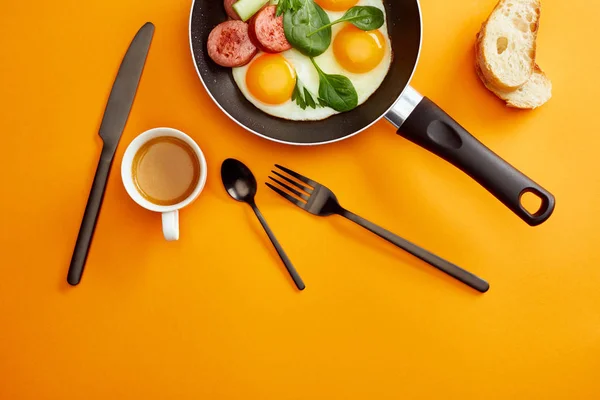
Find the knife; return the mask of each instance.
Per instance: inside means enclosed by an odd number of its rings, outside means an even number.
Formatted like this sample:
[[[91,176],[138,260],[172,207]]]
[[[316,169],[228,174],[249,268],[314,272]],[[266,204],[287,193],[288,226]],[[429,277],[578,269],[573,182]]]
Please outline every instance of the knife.
[[[67,281],[70,285],[78,285],[81,279],[103,199],[106,186],[116,150],[130,113],[155,29],[153,24],[149,22],[140,28],[130,45],[120,67],[109,97],[99,132],[103,142],[102,151],[78,236],[68,272]]]

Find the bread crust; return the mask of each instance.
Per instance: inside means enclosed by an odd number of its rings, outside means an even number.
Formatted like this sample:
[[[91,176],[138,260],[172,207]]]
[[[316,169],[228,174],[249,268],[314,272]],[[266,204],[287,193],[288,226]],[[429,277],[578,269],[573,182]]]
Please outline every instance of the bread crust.
[[[487,81],[485,76],[484,76],[478,63],[475,63],[475,69],[478,77],[486,87],[489,90],[499,98],[506,102],[507,107],[522,109],[534,109],[546,103],[551,97],[551,84],[545,73],[543,71],[537,64],[534,64],[534,71],[530,79],[534,79],[535,74],[542,75],[544,79],[548,81],[549,88],[545,88],[550,91],[550,96],[542,102],[535,102],[533,98],[526,101],[519,101],[515,95],[515,92],[520,89],[509,91],[499,90],[495,88]]]
[[[506,4],[513,0],[500,0],[482,26],[477,35],[475,49],[476,61],[479,67],[479,74],[485,76],[486,86],[490,86],[496,90],[504,90],[508,91],[517,89],[528,81],[529,77],[518,83],[519,84],[509,85],[502,81],[494,72],[490,66],[491,65],[485,54],[483,43],[487,35],[488,23],[497,13],[501,11]],[[537,51],[537,35],[539,28],[541,12],[541,4],[539,0],[530,0],[536,3],[535,6],[537,17],[534,23],[534,29],[531,29],[534,36],[533,47],[531,50],[531,61],[530,70],[532,74],[535,67],[535,62]]]

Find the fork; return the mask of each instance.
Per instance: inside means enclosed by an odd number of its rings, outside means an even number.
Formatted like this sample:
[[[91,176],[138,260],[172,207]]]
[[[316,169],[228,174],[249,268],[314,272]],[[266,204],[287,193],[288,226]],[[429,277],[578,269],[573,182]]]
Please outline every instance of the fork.
[[[266,181],[267,186],[281,196],[302,209],[314,215],[321,216],[340,215],[359,225],[443,272],[478,291],[485,294],[489,289],[488,282],[424,249],[345,209],[340,205],[334,193],[323,185],[302,175],[280,165],[276,164],[276,168],[294,178],[295,180],[275,170],[270,171],[279,178],[268,176],[271,180],[289,192],[289,193]]]

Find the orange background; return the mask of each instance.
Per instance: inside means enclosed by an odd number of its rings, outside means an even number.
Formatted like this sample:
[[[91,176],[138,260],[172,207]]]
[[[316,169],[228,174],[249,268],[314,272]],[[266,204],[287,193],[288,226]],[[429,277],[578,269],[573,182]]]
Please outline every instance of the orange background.
[[[598,149],[600,140],[597,127],[600,57],[594,49],[598,38],[600,5],[586,0],[544,0],[537,60],[554,82],[554,99],[534,113],[509,110],[479,84],[472,67],[474,36],[496,1],[422,0],[425,45],[412,85],[437,102],[490,147],[557,196],[556,212],[546,224],[532,229],[461,172],[398,136],[385,120],[350,140],[318,148],[297,148],[269,142],[245,132],[223,115],[206,94],[193,68],[187,39],[190,0],[4,1],[0,18],[1,221],[0,226],[0,399],[595,399],[600,398],[600,278]],[[307,284],[307,291],[298,294],[249,208],[228,198],[218,176],[221,161],[234,156],[247,163],[263,183],[273,163],[282,162],[332,187],[345,206],[489,280],[492,290],[481,296],[340,217],[320,219],[299,211],[261,186],[257,202]],[[209,166],[208,186],[198,201],[181,213],[181,241],[169,244],[162,239],[159,216],[139,208],[126,194],[118,173],[125,146],[139,133],[156,126],[172,126],[190,134],[205,152]],[[137,98],[117,153],[82,284],[72,289],[64,281],[101,149],[97,131],[119,63],[136,30],[146,21],[153,21],[157,29]]]

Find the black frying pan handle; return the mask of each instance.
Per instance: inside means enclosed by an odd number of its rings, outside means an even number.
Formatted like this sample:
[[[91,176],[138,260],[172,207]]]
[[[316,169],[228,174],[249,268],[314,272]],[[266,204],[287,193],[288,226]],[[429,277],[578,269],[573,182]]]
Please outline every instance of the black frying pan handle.
[[[398,134],[439,156],[468,174],[497,198],[516,214],[531,226],[536,226],[547,220],[551,215],[555,206],[555,200],[553,195],[509,164],[481,143],[432,101],[424,97],[400,127]],[[521,199],[522,195],[529,192],[541,198],[541,205],[538,211],[532,214],[523,207]]]

